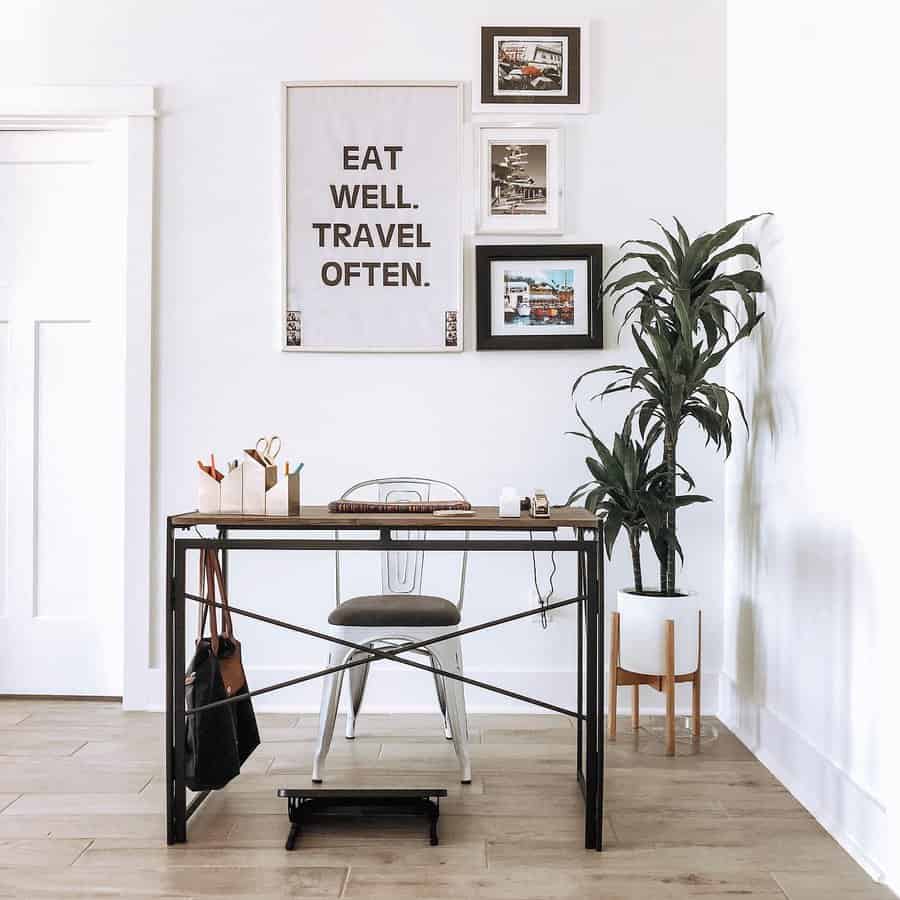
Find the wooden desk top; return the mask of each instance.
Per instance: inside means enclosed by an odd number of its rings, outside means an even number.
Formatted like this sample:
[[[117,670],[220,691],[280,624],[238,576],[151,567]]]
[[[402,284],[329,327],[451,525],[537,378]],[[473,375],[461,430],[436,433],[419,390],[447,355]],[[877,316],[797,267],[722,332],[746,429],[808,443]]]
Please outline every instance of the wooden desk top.
[[[203,525],[243,528],[266,529],[330,530],[344,528],[366,529],[394,528],[411,529],[445,529],[459,532],[472,529],[505,531],[554,530],[561,527],[593,529],[597,527],[597,518],[586,509],[573,507],[552,508],[550,518],[532,518],[526,511],[518,518],[500,518],[497,506],[474,506],[470,516],[437,516],[432,514],[332,513],[324,506],[303,506],[299,516],[275,516],[232,514],[203,514],[195,512],[173,516],[172,523],[177,529]]]

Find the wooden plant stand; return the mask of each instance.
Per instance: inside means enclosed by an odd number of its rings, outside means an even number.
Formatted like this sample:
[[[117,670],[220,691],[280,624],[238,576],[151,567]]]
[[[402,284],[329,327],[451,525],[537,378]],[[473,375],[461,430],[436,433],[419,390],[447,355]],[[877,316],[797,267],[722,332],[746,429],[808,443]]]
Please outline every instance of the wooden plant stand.
[[[692,683],[692,735],[695,740],[699,739],[701,731],[700,706],[700,680],[701,676],[700,649],[702,614],[698,612],[698,656],[696,669],[693,673],[675,674],[675,622],[670,619],[665,621],[666,633],[666,673],[661,675],[653,675],[632,672],[620,667],[620,614],[614,611],[611,624],[608,734],[611,741],[616,740],[617,730],[616,714],[617,706],[617,690],[619,686],[632,686],[632,728],[635,732],[639,727],[639,685],[648,685],[666,695],[665,747],[667,756],[675,756],[675,684],[688,682]]]

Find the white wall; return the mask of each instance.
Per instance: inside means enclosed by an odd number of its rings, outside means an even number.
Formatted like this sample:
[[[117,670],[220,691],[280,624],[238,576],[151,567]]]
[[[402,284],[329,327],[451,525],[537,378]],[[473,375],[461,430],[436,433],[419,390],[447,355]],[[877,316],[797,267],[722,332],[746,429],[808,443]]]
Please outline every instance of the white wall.
[[[156,586],[151,623],[152,660],[160,664],[163,517],[194,506],[194,459],[212,449],[225,460],[264,432],[282,435],[289,458],[306,460],[305,500],[325,503],[350,483],[382,473],[432,474],[458,483],[475,502],[495,502],[500,485],[545,486],[557,503],[584,478],[584,447],[563,432],[575,424],[569,399],[571,381],[584,369],[630,357],[633,351],[474,353],[472,197],[465,196],[467,352],[457,355],[303,355],[278,353],[274,347],[279,285],[278,84],[285,79],[457,79],[478,82],[477,29],[485,16],[500,23],[547,16],[546,2],[381,3],[213,2],[5,3],[0,31],[0,79],[18,83],[146,83],[158,86],[158,168],[154,439],[154,551]],[[569,233],[561,240],[603,242],[613,256],[620,241],[650,232],[649,217],[679,215],[691,230],[717,227],[724,214],[724,10],[721,2],[566,0],[553,6],[554,17],[590,17],[592,26],[592,115],[566,118]],[[484,678],[565,702],[574,697],[574,622],[571,612],[556,619],[546,634],[530,623],[466,640],[467,668]],[[331,603],[331,568],[324,555],[302,566],[296,557],[280,559],[268,570],[251,556],[235,564],[235,599],[279,616],[323,623]],[[720,666],[721,510],[709,506],[680,516],[689,564],[684,580],[705,597],[705,668],[714,681]],[[524,607],[531,599],[530,559],[475,559],[469,572],[468,623]],[[248,625],[240,630],[254,686],[319,666],[323,651],[312,642]],[[369,688],[371,707],[432,705],[429,679],[381,666]],[[722,464],[693,435],[683,442],[683,458],[705,493],[720,497]],[[159,670],[128,692],[132,704],[158,704],[162,695]],[[594,408],[597,431],[609,435],[621,422],[621,407]],[[318,686],[274,697],[272,701],[315,707]],[[610,570],[610,590],[631,580],[623,548]],[[573,592],[572,561],[564,560],[557,589]],[[471,706],[496,709],[500,699],[471,693]],[[471,124],[467,121],[467,185],[471,183]],[[607,347],[615,348],[615,326],[608,321]]]
[[[896,103],[896,72],[889,78],[890,4],[862,4],[850,14],[843,5],[734,0],[728,8],[728,204],[730,213],[769,209],[778,215],[752,232],[764,255],[766,317],[754,336],[730,362],[729,375],[753,415],[751,440],[726,467],[724,658],[720,714],[800,800],[873,875],[883,876],[890,860],[900,862],[900,843],[890,853],[888,811],[898,825],[888,778],[897,753],[888,736],[896,706],[896,679],[888,680],[889,609],[898,599],[887,581],[896,551],[887,518],[896,514],[894,400],[887,401],[888,365],[896,361],[896,287],[892,283],[897,196],[889,190],[897,153],[885,123]]]

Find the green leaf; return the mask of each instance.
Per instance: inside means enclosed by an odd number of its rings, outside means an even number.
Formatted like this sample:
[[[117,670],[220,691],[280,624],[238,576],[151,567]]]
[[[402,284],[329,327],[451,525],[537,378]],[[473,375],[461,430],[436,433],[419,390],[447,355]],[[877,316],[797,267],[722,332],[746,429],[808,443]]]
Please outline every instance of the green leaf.
[[[711,502],[711,498],[701,495],[688,495],[681,495],[675,498],[674,504],[676,508],[680,508],[691,505],[695,503],[706,502]]]
[[[673,274],[677,267],[676,261],[672,254],[660,243],[653,241],[632,239],[622,243],[621,248],[631,245],[644,246],[657,251],[667,262]]]
[[[655,401],[650,400],[641,404],[642,407],[638,420],[639,429],[642,435],[646,435],[647,426],[654,414],[656,406]]]
[[[654,283],[656,280],[656,276],[649,272],[644,270],[632,273],[607,284],[603,289],[602,294],[604,296],[610,292],[618,292],[631,286],[646,283]]]
[[[677,228],[683,251],[686,252],[691,243],[688,234],[678,219],[673,216]]]
[[[586,371],[579,376],[573,384],[570,395],[574,396],[575,392],[584,379],[595,374],[610,372],[615,372],[619,374],[625,374],[630,375],[632,370],[631,367],[618,365],[610,365],[596,368]]]
[[[585,499],[585,508],[592,512],[596,513],[606,492],[604,488],[598,487],[590,492]]]
[[[700,277],[712,278],[716,271],[719,265],[731,258],[738,256],[749,256],[760,266],[761,260],[759,251],[753,244],[745,243],[740,243],[712,256],[709,260]]]
[[[607,554],[607,558],[611,558],[612,550],[623,523],[623,518],[621,512],[616,509],[609,509],[606,514],[603,532],[605,547]]]
[[[566,506],[570,506],[574,501],[578,499],[586,493],[588,488],[594,485],[594,480],[583,484],[573,490],[563,505]]]
[[[621,264],[632,260],[639,259],[645,262],[653,271],[658,277],[669,283],[674,283],[674,276],[666,261],[661,255],[641,252],[627,252],[607,270],[607,278],[615,268]]]
[[[724,226],[712,236],[709,248],[710,253],[729,242],[744,226],[755,219],[765,215],[770,215],[770,213],[762,213],[760,214],[755,214],[745,218],[736,220]]]
[[[680,267],[683,261],[683,250],[678,241],[671,232],[662,225],[662,223],[655,219],[651,219],[663,232],[670,246],[675,265],[672,267],[676,269]]]

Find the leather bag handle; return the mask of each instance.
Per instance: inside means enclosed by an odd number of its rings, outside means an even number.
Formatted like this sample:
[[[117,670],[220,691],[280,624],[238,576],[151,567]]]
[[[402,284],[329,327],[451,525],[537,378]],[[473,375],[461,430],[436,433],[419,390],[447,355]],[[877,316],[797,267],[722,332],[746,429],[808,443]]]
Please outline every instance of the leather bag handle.
[[[216,580],[210,556],[210,552],[207,548],[203,548],[200,553],[200,594],[205,595],[207,602],[202,604],[201,615],[198,630],[198,640],[202,640],[208,611],[210,622],[210,643],[214,654],[218,656],[219,637],[215,601],[215,584]]]
[[[217,551],[211,550],[209,554],[210,567],[218,584],[222,607],[222,613],[223,633],[229,640],[233,640],[233,626],[228,597],[221,565]]]

